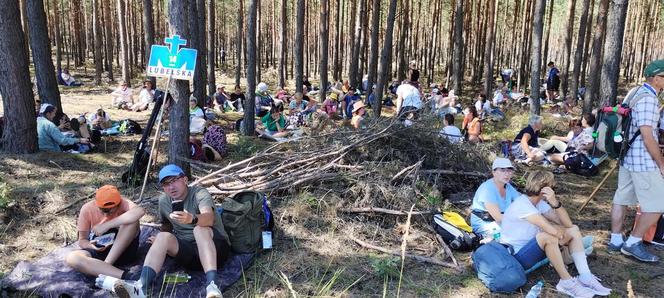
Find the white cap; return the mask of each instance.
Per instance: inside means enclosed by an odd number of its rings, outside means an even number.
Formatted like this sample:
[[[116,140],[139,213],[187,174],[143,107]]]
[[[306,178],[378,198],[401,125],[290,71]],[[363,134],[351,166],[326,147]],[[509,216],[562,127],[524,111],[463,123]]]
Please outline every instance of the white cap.
[[[257,90],[260,92],[267,92],[268,88],[267,84],[263,82],[260,82],[257,86]]]
[[[40,108],[39,113],[42,114],[44,113],[46,109],[50,106],[52,106],[51,104],[45,103],[40,106]]]
[[[509,159],[503,158],[496,158],[493,162],[492,166],[492,170],[495,170],[501,168],[509,168],[514,169],[514,167]]]

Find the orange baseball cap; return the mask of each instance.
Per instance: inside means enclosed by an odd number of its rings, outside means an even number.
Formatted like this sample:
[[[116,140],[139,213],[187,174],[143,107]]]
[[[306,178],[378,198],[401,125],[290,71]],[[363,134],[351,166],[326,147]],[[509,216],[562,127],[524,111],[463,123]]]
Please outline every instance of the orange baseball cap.
[[[105,185],[101,187],[96,191],[96,197],[95,201],[98,208],[111,208],[116,206],[120,204],[122,199],[120,193],[116,187],[111,185]]]

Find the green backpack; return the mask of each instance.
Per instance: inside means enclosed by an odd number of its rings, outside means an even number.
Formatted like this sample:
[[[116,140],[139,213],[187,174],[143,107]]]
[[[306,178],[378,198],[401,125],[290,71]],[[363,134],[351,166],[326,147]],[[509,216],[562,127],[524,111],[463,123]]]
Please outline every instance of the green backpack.
[[[262,247],[262,242],[263,232],[271,232],[273,228],[274,224],[271,211],[267,203],[267,198],[265,194],[254,191],[242,191],[223,201],[221,205],[223,209],[221,216],[224,227],[229,237],[232,250],[237,253],[257,253]]]

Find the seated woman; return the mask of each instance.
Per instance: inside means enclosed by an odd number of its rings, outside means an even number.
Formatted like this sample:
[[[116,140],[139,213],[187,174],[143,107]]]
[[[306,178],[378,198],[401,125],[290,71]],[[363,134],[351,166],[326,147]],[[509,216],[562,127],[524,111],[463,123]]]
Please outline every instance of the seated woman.
[[[351,120],[351,124],[353,128],[357,130],[362,129],[366,129],[365,120],[366,113],[364,104],[362,101],[358,101],[353,104],[353,112],[352,110],[353,115]]]
[[[484,239],[493,239],[494,235],[500,233],[501,229],[500,225],[503,219],[503,214],[508,207],[515,199],[521,195],[510,183],[511,179],[514,174],[514,168],[509,159],[503,158],[497,158],[493,161],[492,168],[492,178],[482,183],[476,191],[472,201],[471,210],[470,223],[474,233],[478,235],[482,235]]]
[[[111,93],[112,99],[111,106],[119,109],[123,109],[130,110],[130,108],[134,103],[132,92],[131,88],[129,88],[127,82],[121,81],[116,89]]]
[[[581,132],[571,140],[567,144],[565,152],[561,153],[555,154],[550,155],[550,160],[555,164],[564,164],[564,161],[567,155],[574,152],[582,153],[588,155],[589,150],[593,148],[594,139],[592,135],[593,133],[593,126],[596,121],[594,115],[590,113],[587,113],[582,116],[581,124],[583,128]]]
[[[467,109],[467,113],[464,117],[463,121],[462,126],[465,131],[465,137],[468,142],[473,143],[478,143],[482,141],[480,136],[481,132],[481,124],[479,115],[477,109],[473,106],[469,106]]]
[[[230,94],[229,104],[234,110],[241,113],[244,112],[243,106],[245,100],[245,96],[241,89],[240,85],[236,85],[234,89],[234,92]]]
[[[229,104],[228,102],[230,98],[228,94],[225,91],[225,86],[218,84],[216,87],[216,91],[213,95],[214,102],[216,105],[215,109],[220,112],[224,113]]]
[[[296,92],[289,104],[289,121],[290,125],[297,127],[301,126],[305,124],[305,117],[304,113],[303,113],[309,103],[305,100],[303,100],[303,94],[300,92]]]
[[[76,81],[76,79],[71,75],[70,74],[68,69],[63,69],[60,75],[61,78],[64,85],[69,86],[80,86],[83,84],[81,83]]]
[[[528,163],[540,161],[544,158],[545,152],[538,148],[539,144],[538,143],[539,132],[542,127],[542,116],[536,115],[531,115],[529,119],[529,124],[518,133],[513,142],[511,150],[515,158],[516,159],[521,162]]]
[[[99,130],[103,130],[111,127],[111,120],[109,115],[100,107],[95,113],[91,115],[89,121],[91,124],[93,129]]]
[[[197,99],[192,95],[190,98],[190,110],[189,108],[190,114],[190,133],[203,133],[206,123],[204,111],[197,105]]]
[[[516,199],[505,211],[501,225],[502,230],[501,243],[512,246],[515,258],[526,270],[544,259],[548,258],[560,278],[556,288],[559,292],[575,297],[593,297],[593,295],[600,295],[605,296],[610,294],[611,289],[604,287],[590,271],[584,250],[581,234],[578,227],[573,224],[561,201],[557,197],[553,189],[555,185],[554,175],[546,171],[536,171],[529,174],[526,180],[525,193]],[[579,276],[575,278],[570,275],[563,260],[560,245],[568,247]]]
[[[578,136],[583,130],[582,124],[582,120],[576,118],[569,120],[569,126],[570,130],[566,136],[553,136],[547,140],[540,138],[537,142],[545,142],[538,147],[544,151],[548,151],[554,148],[560,153],[566,152],[568,144],[568,142],[572,140]]]
[[[338,94],[333,92],[330,93],[330,94],[323,103],[322,106],[322,111],[326,113],[329,117],[331,119],[338,119],[339,117],[337,112],[338,104]]]
[[[268,114],[272,105],[273,105],[274,101],[268,93],[268,87],[266,83],[262,82],[257,85],[255,96],[255,115],[258,117],[262,117]]]
[[[138,112],[146,110],[149,108],[149,104],[153,101],[155,91],[152,85],[152,81],[147,80],[143,82],[143,88],[139,94],[139,101],[131,106],[131,111]]]
[[[269,111],[261,119],[262,124],[265,126],[265,133],[274,137],[288,137],[289,132],[285,130],[286,122],[284,116],[282,115],[283,111],[283,106],[279,104],[275,104],[273,103]]]
[[[37,124],[38,142],[39,150],[45,151],[60,152],[70,150],[79,151],[79,144],[89,144],[89,140],[86,138],[74,138],[65,136],[52,121],[56,115],[56,108],[52,105],[44,103],[40,109],[40,115],[37,119]]]

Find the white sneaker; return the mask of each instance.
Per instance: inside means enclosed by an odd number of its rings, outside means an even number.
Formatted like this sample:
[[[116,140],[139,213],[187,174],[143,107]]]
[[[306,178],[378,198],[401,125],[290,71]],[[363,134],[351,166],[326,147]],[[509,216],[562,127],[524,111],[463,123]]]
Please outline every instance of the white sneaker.
[[[594,295],[593,291],[580,283],[577,278],[573,278],[568,280],[560,280],[556,287],[557,291],[575,298],[592,298]]]
[[[595,276],[596,275],[591,275],[591,277],[587,280],[584,278],[579,277],[578,280],[582,285],[590,289],[594,292],[595,295],[603,296],[607,296],[611,293],[611,289],[608,288],[604,286],[600,283],[600,279]]]
[[[206,298],[221,298],[223,297],[221,292],[214,282],[211,282],[206,288]]]
[[[123,298],[146,298],[147,296],[143,293],[142,289],[142,285],[140,281],[132,282],[121,280],[117,280],[113,287],[115,293],[118,297]]]

